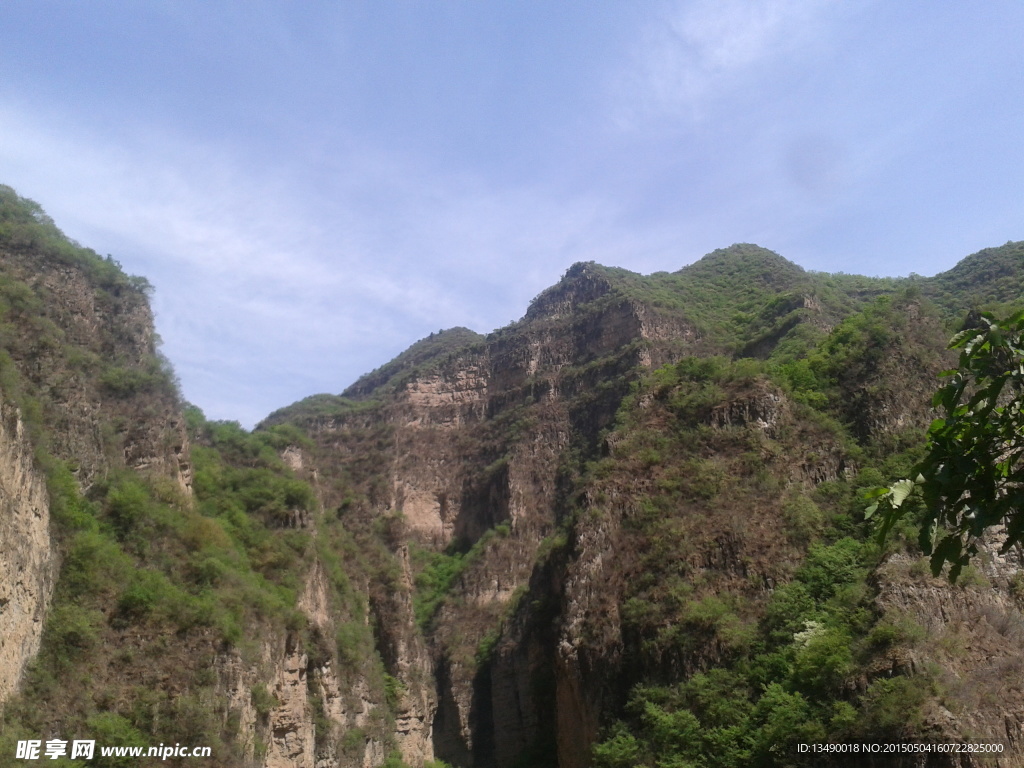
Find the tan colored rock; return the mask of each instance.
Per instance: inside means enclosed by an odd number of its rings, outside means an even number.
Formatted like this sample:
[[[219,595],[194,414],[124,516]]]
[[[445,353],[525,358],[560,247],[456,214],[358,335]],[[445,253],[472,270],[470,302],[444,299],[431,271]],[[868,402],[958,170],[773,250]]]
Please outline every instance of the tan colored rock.
[[[27,664],[39,650],[44,621],[56,578],[57,559],[51,545],[49,529],[49,502],[44,475],[34,466],[34,452],[18,410],[0,402],[0,672],[0,705],[16,691]]]
[[[307,698],[307,655],[297,648],[286,654],[283,664],[275,672],[271,692],[281,704],[270,711],[270,735],[265,768],[315,768],[315,729]]]

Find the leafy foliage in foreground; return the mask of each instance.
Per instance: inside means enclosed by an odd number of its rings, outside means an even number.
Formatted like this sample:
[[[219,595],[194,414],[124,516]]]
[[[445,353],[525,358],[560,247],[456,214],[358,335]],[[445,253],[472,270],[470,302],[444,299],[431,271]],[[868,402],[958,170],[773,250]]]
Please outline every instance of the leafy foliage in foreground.
[[[867,509],[870,516],[882,505],[883,512],[879,535],[883,538],[911,508],[921,509],[913,496],[920,494],[923,509],[919,539],[922,550],[931,555],[932,572],[937,576],[948,562],[950,579],[955,582],[964,567],[978,554],[979,539],[993,526],[1005,525],[1004,552],[1024,540],[1024,332],[1024,310],[1000,322],[990,313],[979,314],[973,324],[953,337],[949,348],[961,350],[957,369],[946,371],[947,381],[934,395],[933,403],[944,415],[931,424],[925,457],[913,468],[911,476],[869,494],[877,500]]]

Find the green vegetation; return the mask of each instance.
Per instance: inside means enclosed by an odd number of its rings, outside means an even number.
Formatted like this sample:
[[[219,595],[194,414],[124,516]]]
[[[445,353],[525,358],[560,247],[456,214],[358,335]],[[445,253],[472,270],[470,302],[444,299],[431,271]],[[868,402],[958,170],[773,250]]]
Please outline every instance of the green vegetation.
[[[978,316],[975,324],[954,336],[949,348],[961,350],[958,367],[945,373],[948,382],[937,390],[932,404],[944,414],[930,425],[925,457],[913,467],[909,477],[869,494],[878,500],[868,508],[868,516],[884,505],[880,535],[882,539],[912,507],[920,513],[920,546],[931,558],[932,571],[937,576],[948,562],[950,580],[956,581],[964,567],[978,554],[980,537],[993,526],[1005,526],[1006,538],[1001,551],[1005,552],[1024,541],[1024,462],[1024,314],[1023,310],[1000,322],[987,312]],[[922,505],[914,503],[919,492]]]
[[[371,411],[380,406],[378,401],[358,401],[340,395],[318,394],[303,399],[285,408],[275,411],[265,420],[267,425],[277,425],[303,423],[318,419],[326,419],[350,416],[356,413]]]
[[[919,670],[913,677],[874,678],[879,659],[923,641],[923,631],[910,621],[880,620],[868,577],[884,556],[862,514],[860,498],[892,466],[909,467],[917,450],[894,451],[890,441],[861,437],[846,405],[851,384],[885,365],[883,354],[904,342],[908,298],[882,296],[848,318],[799,356],[781,346],[764,361],[691,356],[651,372],[621,407],[611,456],[588,466],[587,497],[597,501],[591,515],[615,514],[602,505],[626,479],[635,490],[615,549],[624,574],[620,611],[632,686],[619,718],[612,720],[592,753],[596,766],[774,766],[815,764],[795,751],[796,744],[824,740],[880,740],[904,738],[922,728],[924,703],[944,695],[940,677]],[[799,461],[807,465],[826,459],[807,450],[820,443],[834,446],[859,467],[855,476],[841,474],[812,486],[779,482]],[[779,584],[768,596],[731,572],[769,573]],[[758,562],[752,536],[764,538],[784,535],[769,545],[775,559]],[[790,394],[792,416],[772,411],[776,387]],[[743,562],[729,564],[730,546],[748,552]],[[858,689],[849,684],[858,676],[868,681]],[[901,538],[893,546],[913,548]],[[910,356],[928,352],[908,347]]]
[[[65,554],[40,653],[32,665],[22,695],[9,702],[3,713],[5,733],[43,733],[44,718],[59,714],[63,736],[108,734],[111,743],[129,744],[141,739],[200,743],[214,746],[221,764],[233,764],[235,745],[221,736],[222,705],[212,693],[217,677],[204,675],[215,654],[231,648],[250,658],[263,628],[284,627],[297,634],[308,649],[318,642],[295,605],[307,561],[316,549],[308,534],[294,527],[295,517],[315,512],[314,492],[284,465],[276,451],[290,443],[290,427],[279,427],[251,435],[233,423],[207,423],[196,408],[187,414],[194,441],[195,507],[163,482],[128,472],[111,473],[81,496],[66,465],[50,459],[54,518]],[[174,685],[151,685],[145,695],[133,686],[144,682],[121,677],[116,670],[137,654],[151,673],[175,681]],[[162,659],[175,646],[167,638],[203,649],[207,661]],[[278,703],[262,683],[252,688],[252,704],[263,717]],[[352,597],[335,558],[325,565],[343,600]],[[359,633],[350,633],[365,666],[367,643]],[[184,684],[196,694],[190,698],[174,697],[173,688]],[[111,706],[93,715],[96,701],[111,701]]]
[[[746,356],[762,357],[781,343],[806,349],[825,335],[812,320],[830,322],[850,314],[879,296],[897,293],[906,281],[855,276],[809,273],[769,250],[751,244],[738,244],[714,252],[674,273],[663,272],[644,277],[625,270],[592,264],[576,265],[566,274],[567,281],[586,268],[606,280],[613,291],[609,295],[586,306],[589,312],[601,311],[603,305],[623,297],[646,304],[662,315],[681,318],[701,335],[703,344],[711,349]]]
[[[467,550],[461,542],[455,542],[443,552],[437,552],[415,545],[411,547],[414,565],[417,571],[415,579],[414,610],[417,623],[422,630],[427,630],[441,605],[463,572],[474,562],[480,558],[495,536],[507,537],[511,531],[506,523],[488,531]]]
[[[0,185],[0,247],[31,253],[36,256],[44,256],[85,268],[102,287],[109,289],[126,288],[143,292],[150,292],[153,288],[145,278],[125,275],[119,263],[111,257],[101,257],[93,251],[82,247],[65,236],[36,202],[20,197],[11,187]]]
[[[430,374],[446,364],[450,364],[466,351],[479,346],[485,337],[464,327],[456,327],[434,333],[412,345],[387,364],[362,377],[345,391],[345,395],[360,399],[388,390],[399,389],[416,377]]]
[[[0,383],[4,404],[17,404],[48,480],[54,538],[60,548],[62,567],[39,654],[28,671],[21,695],[8,702],[2,716],[4,739],[58,730],[63,736],[88,735],[90,726],[118,738],[144,733],[147,741],[206,743],[214,747],[218,765],[240,765],[237,718],[217,689],[216,658],[237,656],[245,666],[259,663],[262,641],[297,643],[318,666],[335,661],[342,675],[362,674],[374,698],[384,702],[384,670],[367,616],[367,596],[352,589],[352,579],[393,580],[394,559],[380,540],[349,531],[332,516],[314,538],[310,529],[320,514],[318,494],[280,459],[286,447],[309,449],[313,443],[297,426],[283,422],[250,434],[233,423],[208,423],[198,409],[186,408],[193,495],[190,499],[169,473],[183,436],[175,430],[181,409],[174,373],[155,349],[146,302],[147,282],[124,275],[118,265],[68,241],[37,206],[0,187]],[[312,627],[296,602],[314,562],[325,574],[333,627]],[[365,402],[311,398],[309,414],[350,414],[375,407]],[[69,308],[82,301],[110,321],[81,328]],[[264,716],[275,702],[263,685],[253,687],[253,705]],[[324,716],[317,720],[317,743],[332,737],[334,726]],[[388,744],[386,712],[367,733]],[[128,470],[126,463],[148,464],[156,453],[156,470]],[[80,424],[74,420],[77,410],[88,416]]]
[[[556,665],[567,638],[603,727],[592,754],[597,768],[763,767],[811,765],[794,745],[820,740],[881,741],[936,739],[933,714],[968,698],[992,697],[992,671],[970,676],[966,631],[934,631],[891,603],[928,580],[920,547],[933,552],[932,567],[964,567],[986,525],[1008,519],[1011,545],[1022,540],[1019,393],[1024,386],[1024,313],[1003,324],[983,315],[979,327],[957,338],[961,366],[934,400],[945,412],[922,445],[928,418],[921,396],[948,362],[943,341],[971,302],[1002,310],[1020,298],[1024,243],[981,252],[936,278],[885,279],[811,273],[756,245],[732,245],[676,272],[644,276],[591,263],[576,265],[516,323],[486,339],[462,327],[431,335],[338,395],[315,395],[274,413],[254,433],[184,406],[187,440],[177,420],[182,409],[173,374],[150,340],[145,282],[66,238],[35,204],[0,186],[0,391],[19,408],[47,479],[61,567],[39,654],[1,716],[0,763],[18,739],[52,733],[124,744],[174,742],[213,745],[216,764],[235,768],[266,756],[278,699],[269,670],[284,652],[305,660],[307,706],[318,758],[331,752],[344,764],[362,764],[370,742],[386,767],[404,768],[395,735],[398,718],[436,689],[450,721],[452,696],[472,698],[473,759],[488,763],[501,713],[487,714],[514,687],[524,727],[519,765],[551,765],[555,751]],[[398,397],[418,379],[460,377],[467,361],[491,365],[486,401],[434,423]],[[401,512],[433,492],[443,520],[467,537],[442,551]],[[977,567],[962,570],[957,595],[1005,587],[1010,598],[1024,604],[1024,581]],[[987,649],[1020,643],[1021,617],[983,605]],[[879,543],[863,510],[863,492],[896,477],[916,477],[880,491],[889,538]],[[326,669],[361,727],[345,729],[331,715]],[[437,682],[409,656],[431,653],[447,677]],[[109,319],[84,328],[66,307],[82,305]],[[242,739],[241,700],[256,714],[254,739]],[[956,680],[931,661],[955,660]],[[451,721],[439,745],[463,737]]]
[[[166,385],[168,380],[173,380],[173,374],[167,360],[155,355],[146,360],[142,367],[115,365],[108,366],[99,376],[99,384],[106,393],[116,398],[126,398],[141,394],[153,393]]]
[[[416,557],[422,564],[421,569],[416,578],[415,613],[417,622],[422,629],[427,629],[430,623],[446,596],[469,563],[469,554],[456,551],[444,552],[435,552],[418,548]]]
[[[86,700],[122,700],[126,681],[98,670],[118,668],[115,658],[104,658],[126,644],[118,638],[137,636],[151,638],[137,650],[145,655],[159,653],[167,633],[181,637],[215,633],[223,647],[245,645],[254,628],[265,622],[302,627],[294,622],[299,559],[309,550],[308,536],[271,526],[280,519],[279,505],[311,503],[310,490],[269,457],[273,434],[253,437],[231,425],[203,424],[212,445],[203,446],[196,457],[198,510],[166,501],[168,491],[159,484],[132,473],[112,474],[94,485],[86,498],[79,495],[67,469],[58,464],[53,471],[54,517],[66,550],[40,653],[33,664],[23,695],[10,702],[4,713],[5,728],[41,732],[43,712],[60,713],[65,735],[111,733],[112,738],[140,732],[169,741],[180,737],[183,727],[218,735],[220,716],[206,695],[187,702],[158,687],[150,691],[150,709],[111,711],[81,720],[91,710]],[[258,711],[269,706],[266,689],[253,689],[253,701]],[[225,484],[211,487],[208,477],[219,471]],[[165,712],[163,727],[149,721],[157,712]],[[227,462],[244,458],[249,467],[229,467]],[[170,671],[173,676],[203,669],[191,667]],[[196,424],[202,419],[195,411],[191,417]]]
[[[239,537],[260,537],[253,531],[252,518],[257,518],[270,528],[294,527],[297,520],[311,513],[315,506],[314,493],[307,483],[295,478],[279,457],[276,451],[289,442],[290,437],[282,437],[280,432],[287,428],[277,427],[249,434],[233,421],[206,425],[205,429],[208,446],[201,445],[192,450],[195,465],[193,485],[202,510],[209,515],[225,519],[239,531]]]
[[[385,673],[366,616],[366,597],[353,591],[348,571],[374,571],[374,564],[363,559],[381,544],[360,546],[338,522],[325,521],[315,541],[303,527],[319,512],[314,490],[283,463],[279,453],[288,446],[308,444],[310,440],[286,423],[250,434],[233,422],[207,422],[198,408],[185,411],[193,447],[193,504],[159,478],[148,479],[132,472],[111,473],[82,496],[65,464],[51,460],[53,511],[65,555],[41,650],[29,671],[22,695],[9,702],[3,713],[3,732],[11,736],[39,733],[56,713],[62,735],[91,737],[106,733],[114,744],[179,741],[213,746],[219,765],[242,765],[234,731],[221,725],[232,718],[216,688],[215,659],[228,652],[249,664],[260,663],[260,638],[279,633],[304,648],[310,663],[319,666],[336,659],[341,676],[357,673],[367,680],[385,707],[368,733],[387,744],[405,683]],[[297,597],[315,560],[327,578],[336,633],[333,643],[296,608]],[[251,686],[251,702],[263,724],[279,702],[263,682]],[[318,698],[311,693],[318,745],[336,733]]]
[[[265,685],[261,683],[252,687],[251,692],[251,702],[259,716],[266,717],[272,709],[280,705],[280,703],[275,696],[268,692]]]
[[[914,678],[874,680],[862,693],[850,692],[845,682],[886,648],[919,640],[920,634],[889,625],[875,625],[864,583],[876,556],[870,544],[843,537],[831,544],[816,543],[790,582],[774,591],[755,627],[750,627],[742,644],[722,642],[726,657],[676,683],[642,683],[632,690],[623,720],[612,726],[594,750],[595,764],[604,768],[639,765],[710,765],[727,767],[814,764],[813,758],[801,763],[794,746],[823,740],[880,740],[900,738],[918,721],[924,700],[935,693],[933,680],[921,675]],[[743,623],[739,615],[719,598],[712,598],[713,608],[702,607],[696,612],[691,601],[678,616],[681,637],[704,639],[705,631],[723,634],[723,628]]]
[[[919,279],[914,282],[921,286],[922,293],[940,306],[950,316],[961,321],[967,309],[989,310],[1004,315],[1019,307],[1021,300],[1021,264],[1024,259],[1024,241],[1009,242],[999,247],[985,249],[963,259],[953,269],[929,279]]]

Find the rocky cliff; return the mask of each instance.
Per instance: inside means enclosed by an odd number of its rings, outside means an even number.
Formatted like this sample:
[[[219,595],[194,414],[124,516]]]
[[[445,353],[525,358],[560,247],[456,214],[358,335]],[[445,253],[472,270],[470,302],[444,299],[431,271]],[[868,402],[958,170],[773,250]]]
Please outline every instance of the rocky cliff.
[[[185,742],[213,746],[218,766],[422,766],[438,759],[466,768],[626,766],[664,760],[737,766],[805,764],[789,748],[801,740],[998,740],[1007,748],[998,765],[1022,765],[1024,706],[1015,649],[1021,634],[1019,562],[996,546],[957,588],[930,577],[906,530],[881,549],[871,542],[858,494],[908,467],[919,447],[937,372],[950,365],[944,341],[969,307],[1002,302],[1024,281],[1024,254],[1017,244],[976,255],[947,275],[903,281],[812,274],[755,245],[724,248],[677,272],[643,276],[584,262],[533,301],[522,319],[485,337],[462,328],[434,334],[337,395],[316,395],[275,412],[251,434],[182,405],[156,344],[143,281],[66,240],[38,208],[4,190],[0,234],[0,533],[7,544],[0,565],[0,701],[5,701],[0,764],[16,738],[93,737],[109,743]],[[975,765],[939,756],[907,765]]]
[[[393,366],[359,381],[332,404],[322,400],[299,404],[272,415],[264,425],[296,424],[315,441],[310,465],[319,477],[347,478],[324,496],[327,507],[337,507],[343,518],[399,516],[401,530],[395,537],[396,557],[406,565],[408,548],[466,554],[465,563],[451,587],[451,596],[415,627],[410,613],[385,603],[379,626],[394,627],[398,616],[410,616],[403,632],[426,634],[432,653],[410,662],[438,699],[417,716],[444,758],[455,762],[485,765],[518,757],[517,744],[529,746],[540,736],[531,699],[513,714],[495,701],[529,693],[531,671],[509,669],[495,682],[485,655],[528,586],[541,543],[567,515],[572,453],[593,454],[600,431],[610,424],[632,381],[665,353],[664,346],[694,343],[698,334],[684,318],[665,317],[617,289],[597,265],[581,264],[571,268],[561,283],[536,298],[523,320],[484,339],[456,330],[419,343],[433,354],[407,353],[416,366]],[[416,591],[411,573],[402,588]]]
[[[0,563],[0,702],[4,701],[17,690],[26,666],[39,650],[43,625],[52,594],[57,568],[56,553],[50,539],[49,499],[44,476],[35,465],[33,448],[27,438],[25,425],[17,408],[0,403],[0,538],[4,543],[4,555]]]
[[[37,414],[40,438],[54,457],[68,462],[82,487],[88,490],[94,479],[113,468],[128,468],[171,478],[187,494],[190,481],[187,440],[169,365],[156,352],[156,336],[144,282],[126,277],[115,264],[87,252],[81,258],[7,244],[0,247],[0,293],[5,311],[4,351],[12,371],[9,386],[19,389]]]
[[[340,396],[301,403],[274,414],[266,424],[292,423],[314,438],[313,463],[321,477],[347,478],[325,502],[342,516],[397,519],[396,552],[424,549],[462,558],[442,600],[419,618],[432,653],[420,668],[438,687],[432,739],[437,755],[457,765],[590,764],[592,748],[636,681],[685,678],[727,662],[740,652],[720,628],[693,626],[686,643],[660,625],[637,621],[638,604],[650,603],[665,615],[666,594],[636,595],[635,587],[673,561],[679,567],[664,576],[686,585],[688,605],[720,597],[736,610],[736,622],[754,632],[776,586],[793,580],[809,544],[857,507],[848,494],[871,478],[880,457],[920,438],[937,372],[949,364],[942,320],[911,293],[894,302],[899,285],[822,284],[772,254],[745,246],[716,253],[677,274],[642,278],[591,264],[575,265],[560,284],[538,296],[522,320],[483,339],[458,330],[422,341],[396,362],[364,378]],[[726,374],[726,381],[676,395],[649,383],[623,400],[657,365],[674,360],[711,359],[738,347],[756,358],[779,359],[771,384],[768,364]],[[731,342],[726,321],[703,293],[716,288],[741,293],[750,324]],[[694,428],[690,453],[671,442],[681,420]],[[431,559],[420,557],[421,581],[412,583],[412,592],[432,590]],[[670,529],[645,530],[652,506],[660,503]],[[885,615],[886,588],[878,586],[873,610]],[[646,425],[615,426],[634,409]],[[694,368],[679,389],[692,390],[703,374]],[[663,649],[649,634],[678,638]],[[615,482],[594,473],[617,466]],[[862,666],[882,664],[865,651]],[[847,498],[842,511],[829,493]],[[690,403],[664,406],[673,397]],[[842,421],[822,420],[824,410]]]
[[[67,244],[42,214],[29,212],[30,226],[17,227],[23,203],[6,190],[0,201],[6,224],[0,244],[0,456],[0,491],[3,505],[0,520],[5,545],[0,582],[4,639],[0,704],[14,692],[28,662],[39,649],[46,612],[52,597],[62,552],[50,523],[51,500],[66,512],[62,470],[72,477],[74,485],[86,491],[101,476],[125,467],[170,480],[187,496],[190,483],[187,437],[175,394],[155,353],[155,333],[143,284],[126,278],[112,263]],[[48,487],[58,486],[57,498],[52,500]]]
[[[318,499],[288,465],[302,462],[298,446],[251,444],[232,455],[193,414],[190,434],[171,370],[159,354],[144,280],[125,275],[117,264],[67,240],[38,207],[3,187],[0,191],[0,534],[4,543],[0,566],[0,699],[4,720],[0,735],[0,764],[12,761],[17,738],[92,738],[107,744],[187,743],[212,746],[219,765],[314,766],[345,764],[378,766],[397,746],[418,763],[431,757],[429,739],[401,738],[402,695],[389,707],[382,665],[373,663],[366,595],[352,591],[333,551],[316,552]],[[249,496],[226,498],[211,474],[231,473]],[[193,439],[199,443],[200,488],[194,493]],[[277,492],[281,505],[268,504],[267,494]],[[252,452],[269,451],[255,467]],[[216,516],[217,505],[235,524]],[[336,635],[348,641],[343,655]]]

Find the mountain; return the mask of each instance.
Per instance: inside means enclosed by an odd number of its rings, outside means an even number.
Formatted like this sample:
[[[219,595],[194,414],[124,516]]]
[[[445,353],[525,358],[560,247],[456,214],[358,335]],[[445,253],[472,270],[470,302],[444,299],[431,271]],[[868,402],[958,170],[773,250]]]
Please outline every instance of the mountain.
[[[145,282],[66,239],[38,207],[3,187],[0,194],[0,527],[9,554],[0,563],[0,700],[4,701],[0,764],[14,763],[14,744],[26,738],[95,738],[100,744],[204,744],[222,766],[421,766],[437,761],[464,767],[688,765],[976,765],[975,758],[936,751],[867,760],[799,753],[795,745],[817,741],[1003,744],[1002,765],[1024,765],[1024,703],[1019,666],[1024,582],[1018,557],[991,551],[954,587],[930,575],[909,527],[878,546],[863,518],[860,492],[904,473],[921,450],[937,374],[952,364],[944,343],[972,308],[1014,305],[1024,284],[1024,243],[986,249],[934,278],[882,279],[808,272],[769,250],[745,243],[718,250],[676,272],[648,275],[581,262],[532,302],[521,320],[485,336],[460,328],[433,334],[338,394],[316,394],[273,413],[251,433],[182,404],[170,369],[157,353]]]

